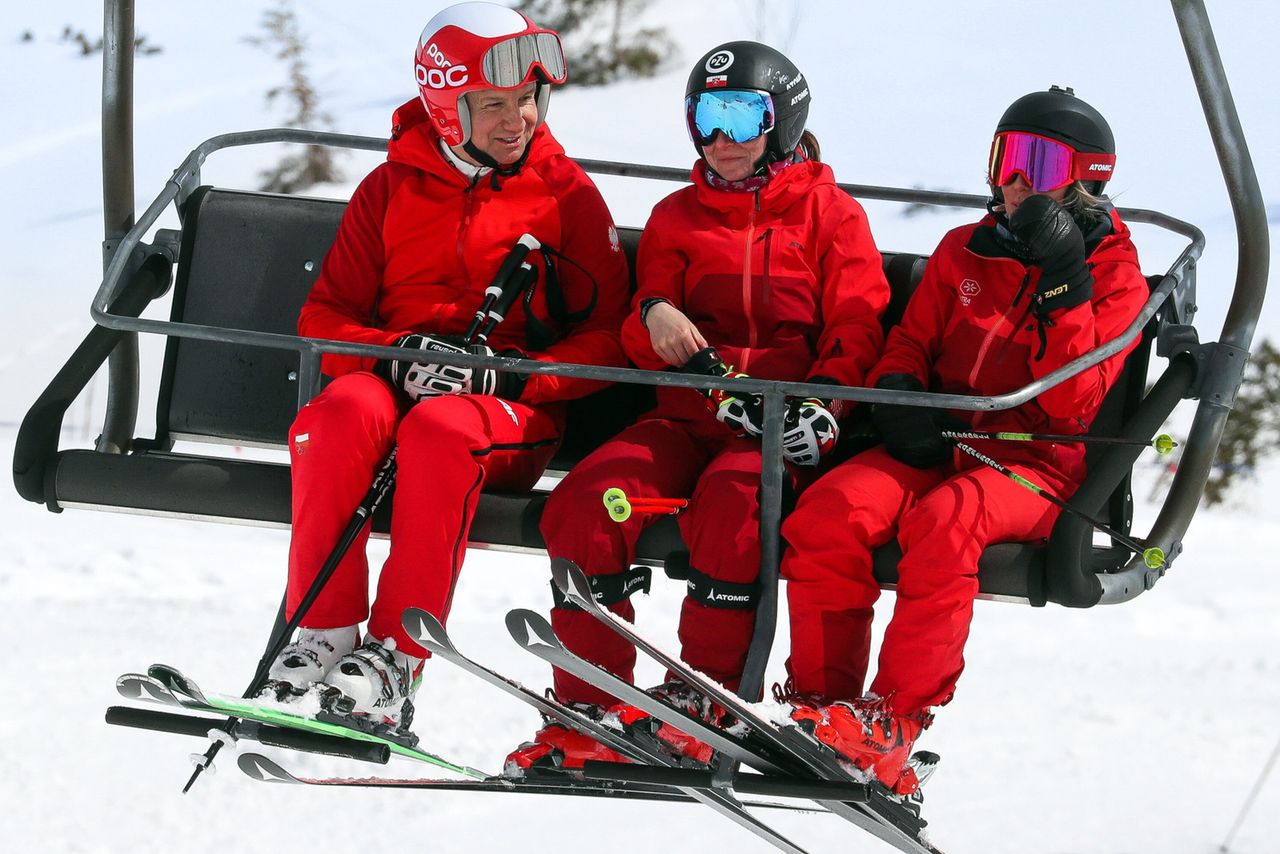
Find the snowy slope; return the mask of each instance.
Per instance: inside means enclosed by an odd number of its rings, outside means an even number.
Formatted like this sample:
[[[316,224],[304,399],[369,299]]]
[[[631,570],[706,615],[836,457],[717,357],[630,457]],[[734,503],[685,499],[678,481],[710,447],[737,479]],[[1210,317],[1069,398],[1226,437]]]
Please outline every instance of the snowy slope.
[[[0,643],[16,653],[9,701],[0,712],[0,801],[9,806],[0,833],[7,851],[278,850],[285,832],[303,849],[415,846],[441,852],[502,850],[517,834],[525,851],[761,848],[754,840],[700,808],[603,804],[536,798],[270,789],[241,779],[231,763],[184,798],[178,792],[199,741],[106,727],[100,720],[116,675],[162,659],[186,669],[208,688],[232,690],[247,680],[278,602],[288,541],[284,533],[69,511],[54,516],[0,489],[0,547],[10,557],[0,569]],[[1273,568],[1280,518],[1258,485],[1228,509],[1200,514],[1171,576],[1134,604],[1085,612],[980,604],[959,697],[921,744],[945,756],[927,801],[936,841],[949,852],[1207,852],[1221,840],[1280,731],[1280,585]],[[1065,17],[1060,3],[1021,2],[1016,21],[998,3],[932,4],[805,3],[791,51],[811,78],[815,100],[812,124],[840,180],[979,191],[991,125],[1011,98],[1053,82],[1073,85],[1111,118],[1121,150],[1114,190],[1122,204],[1160,209],[1204,227],[1210,243],[1200,270],[1203,338],[1215,339],[1234,274],[1234,230],[1168,5],[1152,0],[1119,4],[1080,0]],[[6,259],[0,320],[0,453],[11,459],[15,423],[89,326],[87,306],[99,274],[98,64],[56,40],[65,23],[93,34],[102,19],[97,3],[78,0],[10,11],[0,32],[0,102],[6,132],[0,140],[0,249]],[[138,209],[143,208],[189,149],[215,133],[276,124],[261,94],[284,77],[282,67],[241,37],[254,34],[266,0],[226,0],[215,13],[187,4],[139,3],[138,30],[165,51],[137,61]],[[686,166],[691,158],[678,107],[688,63],[715,41],[754,36],[747,2],[691,4],[660,0],[648,14],[671,27],[685,54],[659,79],[555,96],[550,122],[574,155]],[[314,76],[339,131],[383,136],[392,107],[411,95],[408,56],[422,23],[441,4],[311,3],[302,11]],[[546,683],[544,667],[507,640],[499,619],[509,607],[546,607],[546,565],[538,559],[472,552],[450,625],[459,645],[536,687]],[[434,666],[424,690],[420,731],[433,749],[486,769],[537,727],[533,714],[445,666]],[[1265,193],[1280,185],[1270,54],[1278,29],[1272,4],[1216,4],[1211,12]],[[929,251],[956,214],[901,219],[893,206],[868,206],[879,243],[886,249]],[[1232,851],[1280,851],[1280,781],[1270,782]],[[776,820],[814,850],[883,851],[831,818]],[[639,225],[666,185],[601,180],[619,221]],[[214,156],[205,172],[210,182],[247,186],[276,153],[266,150]],[[671,638],[680,587],[663,583],[641,612],[642,629]],[[90,442],[106,390],[72,410],[67,441]],[[1137,230],[1149,272],[1170,261],[1177,245]],[[352,183],[373,161],[352,157],[347,164]],[[1268,308],[1260,331],[1276,335],[1280,322]],[[782,24],[793,3],[770,12]],[[1139,529],[1153,516],[1139,507]]]

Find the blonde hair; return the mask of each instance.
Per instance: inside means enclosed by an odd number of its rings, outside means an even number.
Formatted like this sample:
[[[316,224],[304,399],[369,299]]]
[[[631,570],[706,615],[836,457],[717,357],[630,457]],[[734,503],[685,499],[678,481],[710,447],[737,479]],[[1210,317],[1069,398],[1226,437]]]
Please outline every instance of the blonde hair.
[[[1105,216],[1104,207],[1106,200],[1102,197],[1095,195],[1087,190],[1082,182],[1077,180],[1068,187],[1061,204],[1074,218],[1100,218]]]

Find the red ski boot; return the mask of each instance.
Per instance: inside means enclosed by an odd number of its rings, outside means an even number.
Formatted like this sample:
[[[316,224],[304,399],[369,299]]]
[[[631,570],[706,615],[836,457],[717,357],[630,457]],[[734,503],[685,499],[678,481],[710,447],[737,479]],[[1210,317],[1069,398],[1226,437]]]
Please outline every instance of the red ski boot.
[[[916,773],[908,764],[914,743],[922,731],[932,723],[933,716],[926,711],[905,715],[893,714],[884,698],[868,695],[857,700],[823,705],[793,699],[791,717],[804,730],[859,769],[870,774],[896,794],[909,795],[917,791],[919,783]]]
[[[608,710],[608,717],[615,719],[626,731],[644,733],[656,737],[665,753],[678,760],[691,760],[699,765],[710,766],[715,752],[709,745],[675,727],[660,721],[636,706],[621,703]],[[723,709],[683,682],[670,681],[645,692],[673,707],[722,729],[729,729],[735,721]]]
[[[507,756],[503,768],[503,774],[514,779],[523,778],[530,769],[553,769],[566,770],[581,769],[586,760],[595,760],[617,762],[629,762],[627,758],[598,742],[589,736],[557,722],[546,722],[530,742],[525,742]],[[576,708],[598,721],[603,715],[603,710],[594,705],[569,703]]]

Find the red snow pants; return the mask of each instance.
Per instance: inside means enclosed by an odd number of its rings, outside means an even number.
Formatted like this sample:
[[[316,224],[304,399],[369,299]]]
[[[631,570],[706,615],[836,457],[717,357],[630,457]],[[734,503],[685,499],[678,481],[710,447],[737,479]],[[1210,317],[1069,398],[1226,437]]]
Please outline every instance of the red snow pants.
[[[376,638],[394,637],[398,648],[420,657],[427,653],[401,629],[401,614],[406,607],[421,607],[446,622],[464,556],[469,530],[482,486],[515,490],[531,489],[551,458],[561,437],[561,418],[554,411],[488,396],[462,395],[428,398],[406,409],[388,384],[369,372],[341,375],[300,411],[290,430],[293,532],[290,545],[287,610],[291,616],[336,543],[393,444],[399,448],[390,535],[390,553],[380,575],[371,614],[368,604],[367,524],[303,620],[304,627],[331,628],[357,624],[369,617],[368,632]]]
[[[827,473],[805,491],[781,530],[788,547],[780,569],[787,583],[792,646],[788,667],[795,691],[815,694],[833,701],[860,697],[868,667],[873,607],[881,592],[872,572],[872,552],[896,536],[902,550],[894,613],[883,640],[872,692],[889,699],[894,713],[907,714],[949,701],[964,666],[963,654],[978,590],[977,562],[985,546],[1003,542],[1030,542],[1048,538],[1059,509],[975,459],[972,466],[947,464],[923,471],[895,460],[880,446],[857,456]],[[1008,468],[1059,495],[1076,487],[1055,473],[1015,464]]]
[[[760,441],[736,438],[710,416],[692,419],[645,417],[578,463],[550,495],[540,526],[550,556],[571,559],[590,576],[617,574],[629,569],[641,531],[660,517],[637,513],[621,525],[611,520],[601,501],[604,491],[617,486],[630,496],[691,498],[689,507],[679,517],[680,530],[689,549],[691,571],[742,591],[757,581],[760,561],[758,489],[761,469]],[[688,595],[683,603],[679,626],[683,660],[736,691],[754,626],[754,597],[747,607],[713,607]],[[550,622],[569,650],[632,682],[636,648],[581,610],[553,607]],[[561,700],[611,705],[616,700],[598,689],[558,669],[554,671],[554,690]],[[628,621],[634,621],[634,607],[628,598],[607,606]]]

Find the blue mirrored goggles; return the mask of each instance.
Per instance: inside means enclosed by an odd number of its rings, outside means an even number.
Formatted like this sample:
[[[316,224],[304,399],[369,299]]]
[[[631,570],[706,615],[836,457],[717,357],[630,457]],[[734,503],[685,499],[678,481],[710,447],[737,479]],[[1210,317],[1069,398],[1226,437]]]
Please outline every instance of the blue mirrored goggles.
[[[767,93],[754,90],[723,90],[707,90],[686,97],[686,113],[687,125],[691,138],[696,145],[706,146],[711,144],[716,133],[721,133],[733,142],[742,143],[747,142],[771,131],[775,125],[775,112],[772,97]]]

